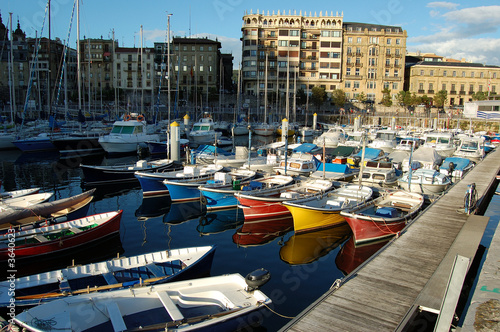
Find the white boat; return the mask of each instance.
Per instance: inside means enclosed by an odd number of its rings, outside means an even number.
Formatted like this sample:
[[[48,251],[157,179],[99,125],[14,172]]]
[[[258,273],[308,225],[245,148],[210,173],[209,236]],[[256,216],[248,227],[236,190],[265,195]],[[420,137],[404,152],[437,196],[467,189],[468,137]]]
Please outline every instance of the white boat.
[[[1,192],[0,195],[0,201],[6,199],[10,198],[14,198],[24,196],[38,193],[40,189],[41,188],[38,187],[34,188],[24,189],[18,190],[5,192]]]
[[[1,134],[0,132],[0,150],[15,149],[16,147],[13,143],[16,139],[16,138],[14,134],[2,132]]]
[[[431,169],[437,169],[441,165],[443,158],[438,152],[435,148],[428,147],[422,146],[415,151],[409,157],[404,159],[402,163],[402,170],[405,172],[409,171],[409,167],[410,157],[412,162],[412,168],[414,169],[418,168]]]
[[[397,186],[397,180],[401,177],[402,173],[400,170],[397,170],[392,162],[376,161],[367,161],[362,171],[361,180],[362,184],[370,186],[384,187]]]
[[[270,136],[274,134],[276,128],[273,125],[264,123],[261,123],[254,126],[253,125],[253,130],[254,134],[261,136]]]
[[[398,179],[398,184],[400,188],[407,191],[420,193],[425,194],[440,194],[448,188],[451,184],[451,179],[447,176],[435,170],[418,168],[417,170],[411,172],[411,180],[410,177],[410,172],[405,173],[402,177]]]
[[[257,288],[258,284],[269,280],[269,275],[255,273],[245,278],[238,274],[234,274],[180,281],[145,287],[138,287],[99,293],[81,294],[49,302],[24,311],[13,318],[16,324],[30,331],[43,331],[36,322],[50,322],[51,330],[88,331],[160,330],[177,331],[208,330],[217,331],[233,331],[251,324],[254,320],[249,315],[270,305],[272,300]]]
[[[100,292],[131,287],[135,287],[140,284],[149,285],[188,279],[204,275],[210,272],[213,258],[215,251],[215,246],[203,246],[159,251],[128,257],[123,257],[85,265],[70,266],[66,268],[18,278],[15,279],[16,289],[15,295],[5,291],[0,293],[0,307],[6,307],[14,299],[17,306],[32,306],[81,293],[94,292]],[[1,281],[0,288],[9,288],[9,281]]]
[[[241,123],[237,123],[233,124],[231,130],[233,137],[235,136],[248,135],[249,131],[248,124],[245,122],[239,122]]]
[[[484,146],[483,140],[478,137],[471,137],[467,138],[463,138],[460,142],[460,146],[456,150],[453,155],[453,156],[457,157],[466,158],[471,160],[477,163],[483,159],[485,155]]]
[[[408,151],[408,152],[412,150],[412,146],[413,148],[413,150],[417,150],[420,145],[420,139],[416,138],[410,138],[412,137],[408,138],[402,138],[396,147],[395,150]]]
[[[273,169],[276,173],[290,175],[296,175],[309,176],[311,173],[316,171],[318,166],[320,162],[313,155],[306,153],[292,153],[291,157],[288,157],[286,161],[283,158],[280,162],[279,166],[273,167]]]
[[[216,139],[222,135],[222,133],[215,131],[214,126],[214,122],[211,117],[204,117],[197,122],[193,124],[193,126],[188,135],[188,139],[193,143],[198,144],[214,144]]]
[[[148,141],[160,141],[159,135],[155,134],[147,134],[147,125],[143,117],[139,115],[135,119],[131,116],[127,116],[122,120],[114,122],[111,132],[107,135],[101,136],[98,140],[99,143],[106,152],[110,154],[131,153],[136,152],[140,144],[144,144]]]
[[[362,148],[363,144],[363,137],[366,133],[362,131],[356,131],[354,132],[347,132],[347,136],[345,140],[345,141],[339,143],[339,146],[348,146]]]
[[[397,136],[397,132],[393,130],[380,130],[376,132],[376,135],[372,142],[368,144],[368,147],[380,149],[387,153],[390,153],[395,149],[397,145],[397,141],[396,136]]]
[[[439,155],[445,158],[447,157],[451,157],[455,151],[456,147],[453,142],[453,137],[452,133],[448,132],[432,132],[424,135],[424,141],[423,147],[430,147],[435,149]]]
[[[334,148],[345,141],[345,132],[342,128],[338,127],[328,129],[328,131],[315,138],[313,141],[313,143],[320,147],[324,146],[328,148]]]
[[[0,202],[0,211],[3,211],[14,208],[20,208],[24,209],[34,205],[46,202],[55,194],[53,193],[37,193],[39,194],[34,194],[17,197],[11,198],[2,199]]]

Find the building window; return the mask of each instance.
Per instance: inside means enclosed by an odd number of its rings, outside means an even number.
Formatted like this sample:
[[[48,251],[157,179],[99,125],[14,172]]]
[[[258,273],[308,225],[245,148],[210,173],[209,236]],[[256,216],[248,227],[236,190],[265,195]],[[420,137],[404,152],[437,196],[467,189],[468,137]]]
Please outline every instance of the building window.
[[[472,91],[470,92],[474,91],[474,84],[470,84],[469,91]]]
[[[354,83],[354,87],[355,89],[359,89],[360,85],[360,82],[359,81],[355,81]]]
[[[385,77],[389,77],[390,75],[390,71],[391,70],[387,69],[385,71]]]
[[[290,32],[290,36],[299,36],[299,30],[291,30]]]
[[[479,85],[478,87],[478,91],[481,92],[483,91],[483,85]]]
[[[384,90],[385,89],[389,89],[390,83],[388,82],[384,82],[383,85]]]
[[[420,76],[424,76],[424,70],[421,70],[420,72]]]
[[[346,68],[346,76],[352,75],[351,74],[351,68]]]
[[[484,78],[484,73],[482,72],[480,72],[480,78]]]
[[[419,91],[423,91],[424,89],[424,84],[423,83],[419,83]]]
[[[446,77],[447,76],[447,72],[445,69],[443,72],[443,77]]]
[[[442,90],[445,90],[446,92],[446,84],[442,84]]]
[[[474,72],[471,72],[471,76],[469,77],[474,78],[475,74]]]
[[[355,76],[359,76],[360,74],[360,70],[361,69],[357,68],[355,70]]]
[[[348,38],[347,42],[350,43],[352,43],[353,42],[352,37],[348,37]]]
[[[497,72],[493,73],[493,79],[496,79],[497,77],[497,73],[495,73]]]
[[[349,81],[345,81],[345,88],[351,88],[351,82]]]
[[[361,37],[357,37],[357,43],[360,44],[361,44],[362,38]]]
[[[400,39],[396,39],[396,41],[395,39],[396,45],[400,45]]]
[[[288,41],[286,40],[279,40],[278,45],[282,47],[284,47],[288,46]]]
[[[387,45],[391,45],[391,38],[387,38]]]
[[[466,77],[466,75],[465,71],[462,71],[462,77]]]
[[[394,77],[399,77],[399,73],[398,70],[394,70]]]
[[[394,82],[393,84],[392,82],[392,90],[397,90],[398,88],[398,83]]]
[[[434,70],[430,70],[430,76],[434,76]]]
[[[460,87],[460,92],[465,92],[465,84],[461,84]]]
[[[453,71],[452,74],[453,77],[456,77],[457,73],[456,75],[456,71]]]
[[[429,83],[429,90],[431,90],[432,92],[433,88],[433,83]]]

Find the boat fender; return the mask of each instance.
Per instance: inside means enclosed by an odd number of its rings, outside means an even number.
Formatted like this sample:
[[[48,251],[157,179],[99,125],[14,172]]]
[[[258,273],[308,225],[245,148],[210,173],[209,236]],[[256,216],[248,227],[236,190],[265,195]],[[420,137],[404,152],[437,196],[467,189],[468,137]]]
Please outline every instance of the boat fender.
[[[265,269],[261,268],[250,273],[245,277],[245,281],[248,287],[246,290],[250,292],[256,290],[262,286],[269,281],[271,276],[269,271]]]

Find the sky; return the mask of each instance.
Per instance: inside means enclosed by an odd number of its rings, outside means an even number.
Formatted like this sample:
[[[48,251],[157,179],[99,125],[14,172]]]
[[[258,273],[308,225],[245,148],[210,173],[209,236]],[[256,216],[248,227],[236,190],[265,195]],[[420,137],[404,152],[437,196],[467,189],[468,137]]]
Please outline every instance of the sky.
[[[433,1],[429,2],[401,0],[376,1],[372,0],[343,1],[319,0],[308,2],[292,0],[285,1],[199,0],[169,1],[165,0],[80,0],[80,37],[111,39],[113,30],[120,47],[141,47],[141,24],[143,28],[142,39],[144,47],[153,47],[154,42],[166,42],[168,26],[166,15],[170,14],[170,37],[206,37],[220,40],[223,53],[231,53],[234,57],[234,68],[241,60],[241,37],[242,17],[247,12],[283,12],[315,14],[325,13],[342,14],[345,22],[358,22],[398,26],[407,31],[407,51],[415,52],[435,53],[442,56],[493,65],[500,65],[500,6],[498,0],[464,1]],[[48,37],[48,19],[46,15],[47,0],[1,0],[0,11],[3,23],[7,25],[9,21],[9,13],[12,12],[14,30],[18,19],[22,28],[28,36],[33,37],[42,32],[43,36]],[[51,39],[58,37],[63,41],[67,40],[69,32],[70,47],[76,48],[76,14],[70,31],[70,20],[75,0],[51,0]]]

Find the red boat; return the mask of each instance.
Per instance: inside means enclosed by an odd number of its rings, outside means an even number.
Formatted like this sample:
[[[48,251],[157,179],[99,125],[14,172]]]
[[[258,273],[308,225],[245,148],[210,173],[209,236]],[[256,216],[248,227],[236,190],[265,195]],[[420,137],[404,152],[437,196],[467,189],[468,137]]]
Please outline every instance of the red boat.
[[[91,242],[100,240],[113,235],[119,232],[121,218],[123,210],[93,215],[83,218],[41,227],[35,227],[18,231],[13,229],[0,237],[0,261],[7,261],[11,259],[17,260],[47,257],[47,255],[53,255],[61,253],[71,249],[75,249]]]
[[[287,216],[291,216],[290,211],[280,203],[284,201],[288,201],[317,195],[321,195],[333,189],[332,181],[317,179],[309,179],[286,187],[279,188],[275,191],[267,193],[263,195],[240,192],[234,194],[238,201],[238,207],[242,209],[246,220],[260,219],[265,218],[275,218]]]
[[[400,232],[405,227],[407,222],[413,218],[419,211],[424,203],[424,199],[421,194],[402,191],[394,191],[368,202],[356,208],[349,210],[341,211],[340,215],[345,218],[353,233],[354,239],[356,244],[384,239],[394,236]]]

